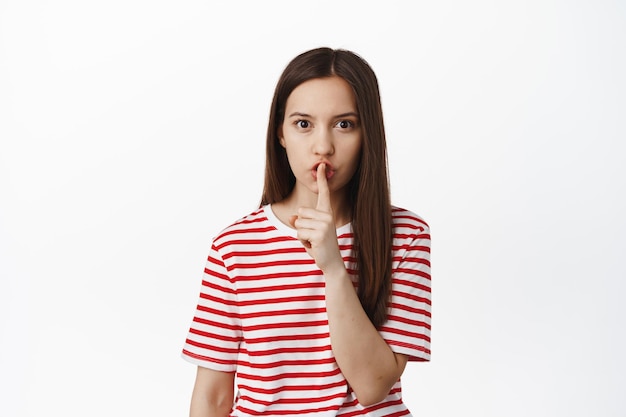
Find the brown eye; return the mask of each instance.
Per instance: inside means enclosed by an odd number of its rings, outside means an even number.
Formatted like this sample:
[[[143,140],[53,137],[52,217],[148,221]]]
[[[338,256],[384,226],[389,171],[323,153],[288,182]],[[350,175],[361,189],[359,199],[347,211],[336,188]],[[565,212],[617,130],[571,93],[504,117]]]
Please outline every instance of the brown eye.
[[[296,123],[297,126],[304,129],[308,128],[310,125],[308,121],[304,120],[298,120]]]
[[[347,120],[343,120],[338,122],[337,126],[342,129],[346,129],[352,127],[353,127],[353,123],[351,121]]]

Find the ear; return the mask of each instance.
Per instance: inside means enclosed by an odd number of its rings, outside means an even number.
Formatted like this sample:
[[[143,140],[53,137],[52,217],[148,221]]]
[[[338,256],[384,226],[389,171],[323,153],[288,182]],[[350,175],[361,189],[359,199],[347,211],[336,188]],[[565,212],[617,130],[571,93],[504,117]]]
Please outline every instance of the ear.
[[[277,135],[279,139],[279,142],[283,148],[286,148],[285,141],[283,135],[282,125],[278,127],[277,131]]]

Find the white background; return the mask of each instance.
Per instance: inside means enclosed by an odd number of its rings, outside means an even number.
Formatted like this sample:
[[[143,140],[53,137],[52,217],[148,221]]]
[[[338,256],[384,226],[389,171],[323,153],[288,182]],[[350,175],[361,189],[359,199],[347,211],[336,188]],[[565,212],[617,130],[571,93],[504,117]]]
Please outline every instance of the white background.
[[[56,1],[0,0],[0,414],[4,416],[186,416],[195,369],[179,357],[192,316],[211,237],[224,226],[257,207],[262,187],[265,131],[273,87],[288,60],[317,45],[352,49],[366,58],[378,74],[386,119],[393,201],[420,214],[431,224],[433,241],[433,361],[410,364],[403,378],[406,401],[415,416],[626,416],[626,338],[625,334],[626,256],[626,4],[619,1],[461,1],[417,2],[317,1]]]

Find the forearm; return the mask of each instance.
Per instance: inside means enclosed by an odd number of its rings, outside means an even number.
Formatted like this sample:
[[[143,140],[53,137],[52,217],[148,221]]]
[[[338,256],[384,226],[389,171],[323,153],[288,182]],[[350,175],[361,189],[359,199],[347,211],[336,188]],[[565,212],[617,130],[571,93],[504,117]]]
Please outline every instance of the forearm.
[[[207,398],[197,397],[194,395],[192,398],[189,416],[192,417],[228,417],[232,408],[232,404],[210,402]]]
[[[234,374],[210,370],[198,366],[196,379],[192,394],[189,417],[225,417],[229,416],[232,409],[234,397]]]
[[[326,306],[328,316],[332,349],[336,360],[343,374],[354,391],[361,404],[366,405],[378,402],[385,398],[393,385],[399,378],[403,371],[407,359],[397,357],[370,321],[362,307],[352,283],[345,269],[330,276],[326,274]]]

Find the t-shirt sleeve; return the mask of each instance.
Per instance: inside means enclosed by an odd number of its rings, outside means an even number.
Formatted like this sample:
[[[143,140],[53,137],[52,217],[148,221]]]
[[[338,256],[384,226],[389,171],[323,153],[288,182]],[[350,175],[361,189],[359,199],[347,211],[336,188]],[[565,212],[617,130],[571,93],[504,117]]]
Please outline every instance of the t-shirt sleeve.
[[[205,267],[197,306],[182,352],[182,357],[193,364],[219,371],[232,372],[236,370],[241,338],[241,327],[238,310],[235,287],[232,279],[229,275],[227,269],[217,248],[212,245]]]
[[[430,232],[427,225],[422,224],[411,238],[407,240],[402,250],[396,252],[396,256],[402,257],[396,264],[395,259],[392,274],[392,293],[388,319],[380,329],[380,333],[394,352],[408,355],[410,361],[429,361],[431,352],[430,348],[431,316],[431,297]]]

